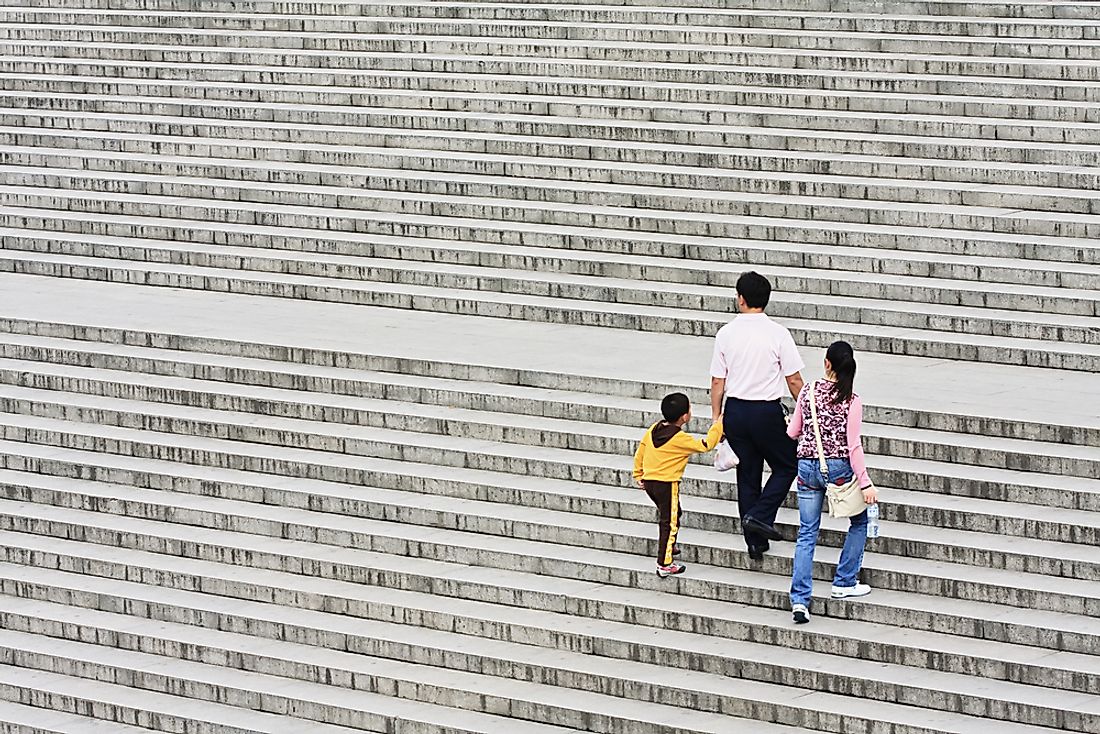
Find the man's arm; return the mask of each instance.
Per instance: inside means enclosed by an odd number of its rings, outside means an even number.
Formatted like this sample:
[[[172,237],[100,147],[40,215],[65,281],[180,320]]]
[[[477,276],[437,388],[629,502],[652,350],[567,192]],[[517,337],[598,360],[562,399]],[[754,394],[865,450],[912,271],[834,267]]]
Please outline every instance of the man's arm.
[[[792,374],[786,377],[786,382],[792,398],[797,399],[803,387],[804,382],[799,371]]]
[[[790,394],[796,401],[804,383],[800,371],[804,368],[805,364],[789,331],[785,330],[780,341],[778,352],[779,366],[785,377]]]
[[[717,420],[723,411],[723,405],[725,394],[726,378],[712,377],[711,392],[712,420]]]
[[[715,337],[710,368],[711,382],[711,396],[712,420],[717,420],[723,411],[725,388],[728,375],[728,366],[722,348],[722,342],[721,338],[722,332],[726,327],[722,328]]]

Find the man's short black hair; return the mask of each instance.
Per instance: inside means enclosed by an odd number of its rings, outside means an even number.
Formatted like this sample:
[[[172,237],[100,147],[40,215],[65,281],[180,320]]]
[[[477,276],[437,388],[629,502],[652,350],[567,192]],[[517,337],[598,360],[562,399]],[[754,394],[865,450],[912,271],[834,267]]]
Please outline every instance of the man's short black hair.
[[[770,299],[771,285],[767,278],[753,271],[741,274],[735,287],[739,295],[744,298],[746,305],[750,308],[766,308]]]
[[[677,392],[678,393],[672,393],[664,397],[661,403],[661,412],[666,421],[671,423],[676,421],[690,411],[690,403],[689,399],[685,394]]]

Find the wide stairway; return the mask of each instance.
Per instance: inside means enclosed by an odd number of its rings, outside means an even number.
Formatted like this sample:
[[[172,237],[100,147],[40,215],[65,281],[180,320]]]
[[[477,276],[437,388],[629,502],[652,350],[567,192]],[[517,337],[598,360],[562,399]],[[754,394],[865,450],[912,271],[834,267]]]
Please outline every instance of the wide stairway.
[[[600,734],[1038,734],[1100,730],[1100,3],[1029,0],[666,0],[588,1],[0,0],[0,730],[13,733]],[[869,543],[862,577],[875,591],[860,601],[827,598],[844,524],[824,522],[812,623],[793,627],[786,601],[797,515],[792,501],[777,521],[787,538],[756,564],[738,534],[732,479],[698,460],[685,483],[684,576],[654,576],[655,509],[629,481],[630,455],[665,391],[687,389],[705,431],[710,337],[735,311],[734,281],[752,267],[777,286],[770,313],[791,328],[815,377],[828,342],[846,337],[859,352],[869,466],[882,495],[883,536]]]

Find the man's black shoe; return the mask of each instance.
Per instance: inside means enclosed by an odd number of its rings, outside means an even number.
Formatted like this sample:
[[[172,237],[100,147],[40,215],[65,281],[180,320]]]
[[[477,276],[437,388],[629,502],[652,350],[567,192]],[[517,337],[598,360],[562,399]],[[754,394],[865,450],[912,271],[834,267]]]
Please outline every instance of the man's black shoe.
[[[766,524],[750,516],[742,520],[742,528],[745,533],[753,533],[761,536],[769,540],[782,540],[782,535],[774,526]]]
[[[759,546],[749,546],[748,550],[748,554],[751,560],[756,561],[762,561],[766,548]]]

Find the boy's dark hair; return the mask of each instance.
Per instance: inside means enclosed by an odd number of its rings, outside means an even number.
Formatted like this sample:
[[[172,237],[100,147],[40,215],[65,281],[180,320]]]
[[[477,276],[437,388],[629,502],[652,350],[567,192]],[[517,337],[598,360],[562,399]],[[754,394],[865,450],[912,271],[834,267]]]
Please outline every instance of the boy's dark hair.
[[[690,403],[689,399],[685,394],[677,392],[678,393],[672,393],[664,397],[661,403],[661,412],[666,421],[670,422],[674,422],[690,411]]]
[[[746,305],[750,308],[766,308],[770,300],[771,284],[766,278],[753,271],[749,271],[741,275],[736,284],[736,289],[739,295],[744,298]]]

